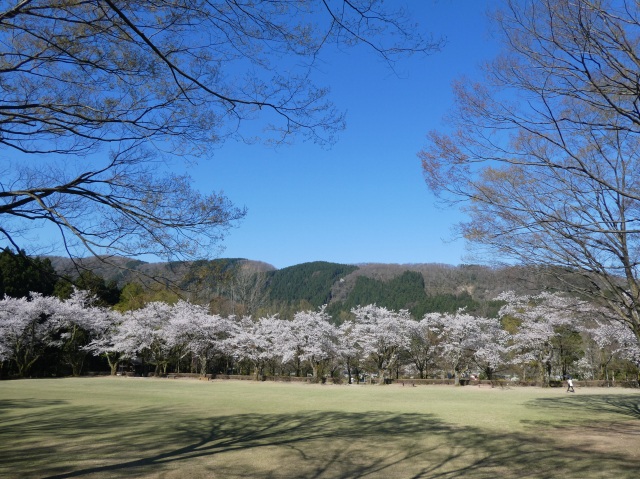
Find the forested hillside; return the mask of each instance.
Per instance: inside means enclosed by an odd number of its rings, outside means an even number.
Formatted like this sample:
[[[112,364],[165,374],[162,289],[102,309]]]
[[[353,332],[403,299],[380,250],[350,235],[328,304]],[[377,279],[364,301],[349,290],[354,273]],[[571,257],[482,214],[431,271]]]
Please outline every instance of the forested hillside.
[[[283,301],[287,303],[306,301],[315,308],[332,301],[331,289],[334,284],[351,272],[358,270],[356,266],[317,261],[294,266],[271,272],[269,276],[268,286],[270,298],[275,301]]]
[[[500,305],[493,299],[503,291],[513,290],[520,294],[563,290],[561,283],[539,268],[527,267],[507,267],[495,268],[477,265],[411,264],[371,264],[349,265],[319,261],[292,266],[279,270],[265,263],[237,258],[195,262],[151,263],[119,259],[116,267],[94,260],[87,261],[82,265],[111,284],[117,283],[122,292],[118,308],[123,310],[138,308],[146,301],[155,300],[174,301],[181,297],[199,304],[207,304],[212,312],[223,314],[246,315],[264,315],[277,314],[284,318],[291,318],[296,311],[314,309],[328,303],[328,311],[337,322],[342,322],[351,309],[359,305],[374,304],[395,310],[408,309],[414,318],[420,318],[427,312],[454,312],[462,307],[475,314],[494,317]],[[51,262],[58,272],[71,278],[78,274],[69,261],[62,258],[50,258]]]
[[[83,264],[76,276],[70,268],[63,277],[49,258],[29,258],[22,252],[0,251],[0,286],[5,294],[0,300],[0,376],[12,377],[81,375],[83,371],[117,371],[121,367],[134,374],[185,372],[205,374],[233,371],[260,376],[268,369],[272,375],[339,379],[345,370],[357,377],[374,375],[382,380],[392,377],[442,377],[449,373],[458,378],[469,369],[490,379],[497,373],[525,378],[537,377],[540,385],[573,370],[587,378],[609,379],[609,371],[623,378],[637,378],[637,341],[631,330],[617,323],[600,323],[600,313],[579,298],[550,294],[556,287],[543,270],[524,268],[490,268],[475,266],[417,265],[348,265],[323,262],[308,263],[277,270],[262,263],[237,259],[154,265],[132,264],[150,271],[173,273],[173,278],[142,276],[138,282],[131,267],[131,280],[121,285],[113,279],[122,273],[116,270],[106,279]],[[512,290],[497,302],[494,291]],[[96,271],[110,273],[104,266]]]
[[[348,311],[360,305],[375,304],[395,310],[408,309],[416,319],[428,312],[453,312],[463,307],[471,311],[483,310],[491,315],[498,311],[490,311],[491,302],[474,300],[466,290],[459,293],[445,292],[428,295],[425,286],[424,278],[420,272],[406,270],[400,275],[385,281],[361,275],[357,276],[354,287],[348,294],[344,301],[334,301],[331,305],[329,312],[334,316],[342,311]]]

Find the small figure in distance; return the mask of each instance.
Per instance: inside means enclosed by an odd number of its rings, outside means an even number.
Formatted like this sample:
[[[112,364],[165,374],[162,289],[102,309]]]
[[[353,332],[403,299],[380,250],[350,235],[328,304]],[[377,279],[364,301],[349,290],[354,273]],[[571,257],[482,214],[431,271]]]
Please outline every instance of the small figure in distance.
[[[574,390],[572,377],[569,375],[566,376],[567,382],[567,391],[565,392],[571,392],[575,393],[575,390]]]

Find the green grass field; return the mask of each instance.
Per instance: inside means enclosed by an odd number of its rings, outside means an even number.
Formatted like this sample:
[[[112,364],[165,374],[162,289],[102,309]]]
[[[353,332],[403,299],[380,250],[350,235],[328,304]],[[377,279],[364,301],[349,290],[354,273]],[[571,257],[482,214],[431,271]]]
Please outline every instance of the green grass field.
[[[619,389],[578,389],[574,395],[560,389],[429,386],[340,386],[261,382],[141,379],[119,377],[8,381],[0,382],[0,478],[129,478],[397,478],[640,478],[640,391]]]

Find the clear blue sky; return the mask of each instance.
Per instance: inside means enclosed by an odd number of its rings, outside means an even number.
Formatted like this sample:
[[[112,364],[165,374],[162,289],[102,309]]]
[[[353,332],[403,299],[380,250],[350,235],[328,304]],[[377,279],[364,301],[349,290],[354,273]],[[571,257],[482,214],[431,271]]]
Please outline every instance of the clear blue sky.
[[[415,0],[406,2],[416,21],[433,34],[446,36],[447,43],[441,52],[429,56],[413,57],[400,63],[397,76],[373,54],[350,51],[325,59],[324,73],[318,73],[318,83],[331,87],[331,100],[347,114],[347,128],[329,151],[307,142],[274,150],[258,145],[250,146],[228,142],[210,158],[189,171],[202,191],[223,191],[237,206],[247,206],[248,215],[225,239],[220,257],[239,257],[267,262],[279,268],[316,260],[344,263],[424,263],[431,262],[457,264],[464,262],[465,247],[462,241],[452,241],[451,227],[461,218],[456,210],[437,207],[423,180],[417,152],[425,145],[425,132],[439,127],[452,101],[451,81],[462,75],[475,76],[481,61],[492,58],[497,51],[496,41],[490,34],[485,13],[493,2],[481,0]]]

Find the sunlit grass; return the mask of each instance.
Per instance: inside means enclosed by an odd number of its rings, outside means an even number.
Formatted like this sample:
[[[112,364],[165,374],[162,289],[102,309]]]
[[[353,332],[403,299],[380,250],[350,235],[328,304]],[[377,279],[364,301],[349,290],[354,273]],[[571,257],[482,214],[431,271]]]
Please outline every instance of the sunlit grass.
[[[239,381],[170,380],[115,378],[4,381],[0,383],[0,478],[67,477],[108,478],[115,477],[324,478],[397,478],[507,477],[637,478],[640,467],[640,391],[617,389],[580,389],[573,395],[561,389],[424,386],[339,386]]]

